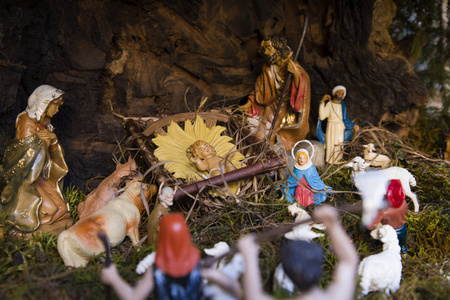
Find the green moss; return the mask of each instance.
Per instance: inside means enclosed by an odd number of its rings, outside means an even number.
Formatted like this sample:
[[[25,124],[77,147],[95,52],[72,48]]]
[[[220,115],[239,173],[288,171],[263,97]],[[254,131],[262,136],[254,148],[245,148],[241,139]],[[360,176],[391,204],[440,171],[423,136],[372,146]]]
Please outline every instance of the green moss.
[[[449,281],[445,276],[450,276],[450,267],[447,261],[450,250],[450,212],[449,195],[450,188],[449,167],[439,164],[419,162],[411,159],[405,151],[398,163],[407,168],[416,177],[417,185],[411,189],[418,195],[421,211],[417,214],[409,213],[406,218],[408,227],[407,242],[410,252],[407,260],[404,264],[401,288],[390,298],[395,299],[445,299],[450,289]],[[0,242],[0,299],[100,299],[104,297],[104,288],[99,279],[101,269],[104,261],[102,255],[93,257],[86,268],[72,269],[65,267],[57,251],[57,240],[54,235],[45,234],[26,240],[11,240],[7,238]],[[202,252],[202,257],[205,258],[204,249],[213,247],[218,241],[225,241],[232,247],[241,235],[249,233],[259,234],[282,224],[293,222],[293,218],[287,210],[288,202],[282,199],[280,191],[275,188],[282,182],[275,182],[267,176],[258,176],[258,202],[255,201],[255,191],[249,192],[236,204],[233,199],[212,198],[207,194],[200,196],[196,203],[189,199],[177,201],[173,207],[173,211],[181,211],[186,217],[191,210],[187,223],[191,231],[194,242]],[[141,277],[134,271],[140,260],[156,249],[144,243],[141,247],[134,248],[127,237],[124,242],[112,249],[113,260],[117,265],[120,273],[128,283],[135,284]],[[334,206],[359,203],[360,199],[350,178],[351,174],[350,170],[345,168],[338,169],[335,165],[322,175],[326,184],[341,192],[332,195],[326,202]],[[347,212],[340,216],[343,225],[356,247],[361,259],[367,256],[381,251],[383,244],[372,239],[366,229],[361,225],[360,214]],[[274,270],[280,261],[279,248],[283,238],[281,236],[270,242],[261,243],[260,266],[265,290],[272,295]],[[324,274],[320,282],[321,287],[327,287],[333,279],[333,273],[337,260],[330,246],[330,241],[328,236],[315,240],[325,248]],[[78,203],[85,199],[85,194],[71,186],[65,192],[69,202],[72,216],[77,219],[76,210]],[[141,238],[146,235],[147,216],[143,213],[140,229]],[[385,299],[384,293],[371,293],[363,299]],[[397,151],[400,152],[402,148],[399,143]],[[283,292],[279,290],[277,296],[282,296]]]
[[[65,198],[66,200],[69,204],[69,210],[70,208],[71,215],[74,221],[75,222],[79,220],[78,212],[77,208],[80,202],[84,201],[86,199],[86,195],[74,186],[70,185],[69,187],[65,189]]]

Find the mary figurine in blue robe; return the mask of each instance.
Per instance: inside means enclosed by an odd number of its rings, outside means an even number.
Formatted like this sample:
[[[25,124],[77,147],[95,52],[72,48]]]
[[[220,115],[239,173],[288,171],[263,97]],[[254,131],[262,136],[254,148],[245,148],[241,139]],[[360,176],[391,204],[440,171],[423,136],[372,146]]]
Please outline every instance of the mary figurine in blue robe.
[[[293,174],[288,179],[284,192],[288,201],[293,202],[297,200],[302,206],[306,207],[312,204],[317,205],[325,201],[327,194],[325,191],[331,191],[331,187],[325,185],[325,183],[321,180],[316,168],[312,163],[309,157],[309,152],[305,149],[300,149],[296,155],[296,163],[294,167]]]

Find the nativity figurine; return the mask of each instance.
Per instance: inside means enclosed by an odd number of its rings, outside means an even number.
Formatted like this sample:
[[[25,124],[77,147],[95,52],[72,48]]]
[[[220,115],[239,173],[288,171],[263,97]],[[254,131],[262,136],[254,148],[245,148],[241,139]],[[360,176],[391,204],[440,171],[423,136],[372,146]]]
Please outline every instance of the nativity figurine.
[[[399,289],[402,275],[402,266],[399,242],[395,230],[389,225],[384,225],[371,231],[371,236],[375,239],[381,241],[383,244],[383,250],[382,252],[365,257],[360,263],[358,269],[360,292],[358,298],[365,296],[372,291],[377,291],[384,292],[389,296],[391,292],[395,293]]]
[[[361,194],[363,201],[363,223],[366,227],[373,222],[379,210],[388,207],[385,200],[384,202],[387,187],[390,181],[395,180],[399,180],[405,195],[411,199],[414,205],[414,212],[417,213],[420,206],[416,194],[412,192],[411,187],[416,186],[416,178],[407,170],[400,167],[392,167],[380,170],[366,172],[365,169],[369,164],[365,162],[366,161],[357,155],[352,161],[345,165],[352,168],[352,179],[356,187]]]
[[[258,130],[256,136],[260,138],[266,137],[269,133],[271,129],[280,136],[286,151],[290,151],[294,143],[299,140],[304,139],[309,131],[309,121],[308,123],[310,104],[310,79],[308,73],[301,67],[299,63],[293,61],[293,54],[285,38],[276,34],[267,37],[262,41],[260,50],[267,62],[263,65],[262,73],[258,76],[253,90],[248,97],[248,102],[240,108],[244,110],[252,117],[256,118],[259,122]],[[276,124],[272,124],[280,101],[282,101],[280,110],[276,120]],[[284,99],[280,99],[285,85],[287,83],[287,90]],[[290,82],[286,83],[289,73],[294,78]],[[271,137],[271,143],[275,143],[275,133]]]
[[[227,129],[225,127],[216,125],[209,127],[201,117],[197,116],[194,122],[188,120],[184,122],[184,129],[180,127],[177,123],[173,122],[167,127],[167,134],[163,135],[158,134],[152,140],[157,147],[154,152],[155,157],[160,161],[167,161],[163,166],[177,178],[182,178],[188,180],[202,180],[216,176],[246,166],[241,162],[244,158],[237,148],[232,142],[232,138],[221,133]]]
[[[142,213],[145,207],[144,200],[141,196],[141,187],[146,201],[155,194],[157,189],[155,185],[147,185],[137,180],[132,180],[127,185],[123,193],[110,201],[90,215],[80,220],[70,228],[62,232],[58,237],[57,245],[58,251],[66,266],[75,267],[82,267],[86,266],[90,258],[105,251],[105,247],[102,241],[98,236],[98,233],[104,233],[108,238],[113,247],[119,244],[128,236],[135,247],[139,241],[139,226]]]
[[[389,225],[393,227],[397,234],[398,240],[401,250],[401,254],[405,257],[408,251],[406,241],[407,233],[407,229],[405,217],[408,211],[408,207],[404,197],[406,197],[404,189],[402,187],[400,180],[396,179],[392,179],[387,187],[386,194],[386,199],[389,203],[388,207],[379,210],[374,220],[367,227],[368,230],[372,230],[383,225]]]
[[[93,191],[89,193],[84,201],[80,202],[77,208],[79,219],[83,219],[102,207],[108,202],[118,196],[121,185],[131,180],[142,180],[143,176],[140,172],[134,159],[130,156],[127,162],[116,166],[116,170],[103,180]]]
[[[354,131],[359,131],[359,126],[349,120],[345,103],[343,101],[346,95],[346,87],[339,85],[332,89],[332,97],[329,95],[324,95],[319,105],[319,119],[317,124],[316,133],[319,140],[325,145],[326,153],[326,161],[331,164],[337,163],[342,159],[343,153],[343,148],[346,142],[350,141]],[[322,128],[322,122],[327,119],[326,133],[325,134]]]
[[[388,156],[374,152],[372,152],[376,150],[374,144],[370,143],[366,145],[363,145],[364,149],[364,160],[368,163],[373,167],[380,167],[384,169],[388,168],[391,164],[391,160]]]
[[[190,146],[187,150],[187,156],[190,161],[195,164],[200,171],[204,171],[208,172],[208,175],[204,175],[205,179],[208,178],[220,175],[221,173],[225,173],[234,170],[234,168],[232,164],[221,157],[217,156],[216,152],[213,146],[206,142],[201,140],[198,140]]]
[[[203,292],[202,285],[204,279],[209,280],[217,284],[239,299],[241,291],[238,281],[231,279],[216,269],[210,268],[202,268],[200,261],[200,251],[193,245],[191,235],[182,215],[179,213],[173,213],[162,217],[160,224],[160,231],[158,239],[154,264],[148,268],[142,278],[135,287],[132,287],[121,278],[115,265],[114,264],[103,269],[101,275],[102,282],[107,285],[111,285],[120,299],[146,299],[151,292],[155,291],[156,299],[187,300],[191,299],[193,300],[202,299]]]
[[[15,139],[10,142],[6,148],[0,173],[0,177],[3,187],[1,198],[0,215],[6,213],[6,225],[12,225],[10,233],[14,235],[28,235],[37,231],[43,231],[58,234],[68,226],[72,225],[68,203],[64,199],[63,190],[63,179],[68,172],[68,168],[64,158],[63,150],[54,132],[54,128],[50,122],[52,118],[58,111],[63,102],[63,91],[49,85],[41,85],[29,96],[27,109],[18,115],[16,121],[16,132]]]
[[[338,260],[334,272],[334,278],[327,288],[323,290],[319,288],[319,282],[322,272],[322,266],[324,262],[324,251],[320,246],[314,243],[302,240],[288,240],[283,243],[280,250],[280,256],[282,265],[285,272],[295,285],[301,294],[292,299],[341,299],[348,300],[353,299],[355,290],[354,286],[356,277],[358,262],[358,255],[354,246],[339,221],[337,210],[329,206],[323,206],[314,211],[313,218],[315,222],[319,222],[326,226],[331,240],[331,247],[337,256]],[[253,236],[248,235],[239,239],[237,246],[238,250],[243,255],[246,267],[243,276],[243,280],[245,299],[274,299],[263,292],[263,285],[261,279],[258,260],[259,248]]]
[[[161,220],[163,216],[168,214],[171,212],[170,207],[173,203],[174,190],[170,187],[165,187],[161,189],[162,185],[158,194],[158,201],[156,201],[155,205],[148,219],[147,223],[147,227],[148,245],[151,246],[156,245],[158,237],[160,220]]]
[[[292,175],[288,178],[284,192],[288,201],[294,202],[295,200],[305,208],[312,204],[318,205],[325,201],[327,194],[325,191],[331,191],[331,187],[327,186],[321,179],[316,168],[312,163],[308,150],[302,148],[298,150],[294,157],[296,161]]]

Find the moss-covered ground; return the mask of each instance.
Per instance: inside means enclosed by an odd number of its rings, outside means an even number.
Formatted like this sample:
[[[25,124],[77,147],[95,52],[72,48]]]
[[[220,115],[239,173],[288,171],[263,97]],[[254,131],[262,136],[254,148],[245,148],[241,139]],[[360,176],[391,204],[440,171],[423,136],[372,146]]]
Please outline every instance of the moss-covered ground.
[[[449,299],[450,287],[450,167],[441,161],[423,159],[412,154],[413,150],[393,141],[388,143],[396,165],[407,168],[416,178],[418,186],[411,188],[418,196],[421,208],[419,214],[409,213],[407,217],[408,234],[407,239],[409,250],[407,258],[403,263],[401,288],[394,294],[387,296],[380,292],[372,293],[362,299]],[[104,261],[102,254],[92,258],[87,267],[77,269],[67,268],[57,252],[57,238],[49,233],[24,240],[16,240],[6,237],[0,241],[0,299],[103,299],[105,289],[98,277]],[[212,199],[206,194],[198,198],[198,201],[187,199],[175,203],[172,209],[189,216],[187,220],[194,242],[201,250],[212,247],[217,242],[224,241],[233,246],[242,234],[264,232],[285,223],[293,223],[293,218],[287,210],[288,203],[275,187],[279,184],[274,176],[260,175],[256,179],[258,193],[245,193],[238,204],[232,199]],[[112,257],[124,279],[134,285],[141,277],[135,273],[136,264],[154,250],[154,246],[148,246],[146,242],[136,248],[132,247],[131,243],[127,237],[122,244],[112,249]],[[370,237],[369,232],[362,227],[360,214],[356,213],[344,212],[341,216],[342,223],[355,245],[361,258],[381,251],[382,245]],[[282,236],[269,242],[261,243],[260,264],[264,287],[268,293],[273,294],[273,273],[280,260],[278,252]],[[321,171],[326,184],[333,187],[335,191],[352,192],[356,191],[350,178],[350,169],[332,167]],[[337,259],[330,249],[328,236],[317,240],[325,249],[326,259],[321,285],[325,288],[332,279],[332,272]],[[335,206],[360,203],[361,199],[357,193],[336,193],[327,199],[326,203]],[[86,197],[82,191],[69,186],[65,191],[74,219],[77,219],[76,205]],[[146,235],[147,215],[143,213],[140,229],[141,238]],[[358,145],[349,146],[349,151],[361,150]],[[359,289],[355,283],[356,295]],[[155,199],[150,202],[150,210]],[[408,208],[413,209],[411,202]],[[201,256],[206,257],[203,251]]]

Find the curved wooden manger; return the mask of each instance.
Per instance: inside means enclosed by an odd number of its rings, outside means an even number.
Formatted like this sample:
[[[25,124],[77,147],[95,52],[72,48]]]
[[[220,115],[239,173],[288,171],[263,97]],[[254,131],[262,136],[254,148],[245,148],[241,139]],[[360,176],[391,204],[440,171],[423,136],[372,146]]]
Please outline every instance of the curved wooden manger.
[[[255,137],[239,123],[239,121],[227,114],[216,111],[210,111],[208,112],[194,112],[177,114],[162,118],[156,121],[152,120],[147,123],[145,128],[142,131],[138,123],[130,119],[126,120],[126,127],[129,134],[132,138],[146,164],[149,168],[146,173],[153,173],[159,183],[171,184],[178,187],[173,200],[183,199],[189,196],[194,198],[197,193],[216,188],[222,187],[222,195],[230,195],[229,184],[242,181],[246,179],[253,178],[258,175],[279,169],[286,166],[286,161],[284,157],[276,155],[273,151],[268,151],[268,145]],[[219,122],[225,123],[230,131],[234,132],[234,141],[238,143],[238,150],[243,152],[245,156],[244,162],[247,166],[209,178],[202,180],[181,180],[173,176],[164,166],[164,161],[160,162],[154,154],[156,146],[150,139],[155,136],[166,136],[168,127],[173,122],[178,123],[195,120],[198,116],[202,117],[207,128],[211,129]],[[240,192],[240,197],[248,190],[254,182],[251,179]],[[232,195],[236,199],[237,195]]]

